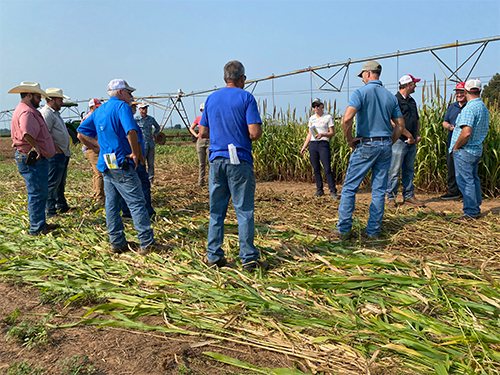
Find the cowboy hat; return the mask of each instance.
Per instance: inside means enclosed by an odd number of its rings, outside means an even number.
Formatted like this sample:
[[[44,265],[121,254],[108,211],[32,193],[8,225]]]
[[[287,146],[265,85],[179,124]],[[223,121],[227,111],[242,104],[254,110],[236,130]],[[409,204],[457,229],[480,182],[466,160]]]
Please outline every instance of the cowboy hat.
[[[40,84],[35,82],[29,81],[22,81],[20,85],[15,87],[8,91],[8,93],[13,93],[11,94],[20,93],[37,93],[46,98],[47,94],[40,88]]]
[[[47,88],[46,91],[46,96],[50,98],[63,98],[68,100],[71,98],[65,95],[64,95],[62,90],[58,88]]]

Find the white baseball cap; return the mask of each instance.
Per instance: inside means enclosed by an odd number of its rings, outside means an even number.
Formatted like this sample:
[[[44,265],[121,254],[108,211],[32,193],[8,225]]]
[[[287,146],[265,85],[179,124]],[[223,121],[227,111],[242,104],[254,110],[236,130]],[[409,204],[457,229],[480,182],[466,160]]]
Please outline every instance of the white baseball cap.
[[[465,90],[468,91],[481,91],[482,87],[482,86],[481,82],[477,79],[471,79],[467,81],[465,85]]]
[[[111,80],[107,87],[109,89],[107,90],[112,90],[125,89],[131,92],[135,91],[136,89],[128,85],[128,84],[125,80],[121,79],[115,79]]]
[[[200,110],[204,110],[205,104],[206,103],[202,103],[200,106]]]
[[[421,79],[415,78],[411,75],[407,74],[407,75],[402,76],[399,81],[399,85],[403,85],[411,82],[415,82],[416,83],[421,81]]]

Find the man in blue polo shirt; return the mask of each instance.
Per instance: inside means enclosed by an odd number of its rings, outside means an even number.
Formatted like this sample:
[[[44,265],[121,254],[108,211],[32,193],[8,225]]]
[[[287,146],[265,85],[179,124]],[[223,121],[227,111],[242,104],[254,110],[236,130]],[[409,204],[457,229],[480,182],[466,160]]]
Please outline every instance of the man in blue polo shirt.
[[[384,211],[385,195],[388,179],[388,171],[391,161],[391,146],[400,136],[404,128],[404,121],[396,97],[384,88],[379,78],[382,68],[378,61],[367,61],[358,75],[365,85],[352,93],[343,118],[343,129],[348,144],[354,151],[351,155],[343,186],[339,208],[339,219],[336,230],[332,229],[332,235],[338,239],[347,239],[352,229],[352,217],[355,207],[355,196],[361,183],[368,172],[372,170],[372,200],[369,210],[370,214],[365,233],[372,238],[376,238],[380,233]],[[352,134],[353,119],[356,114],[356,128],[355,139]],[[395,122],[395,128],[391,124],[391,119]]]
[[[106,199],[105,206],[107,228],[111,245],[111,252],[120,253],[130,249],[131,244],[127,243],[124,233],[124,227],[120,214],[122,197],[130,209],[140,244],[140,254],[146,254],[153,250],[164,250],[163,246],[155,243],[152,229],[140,180],[136,171],[139,164],[145,165],[142,150],[143,144],[142,133],[134,119],[130,105],[133,98],[132,93],[136,89],[129,86],[125,80],[115,79],[108,84],[108,92],[110,99],[91,114],[78,128],[79,138],[86,146],[99,153],[97,168],[103,175]]]
[[[238,221],[239,241],[240,248],[239,253],[243,268],[247,270],[254,270],[258,267],[267,269],[267,262],[258,260],[259,252],[254,245],[254,203],[255,181],[253,168],[252,141],[258,140],[262,136],[261,120],[255,99],[250,93],[244,90],[244,86],[246,78],[244,66],[240,62],[235,60],[227,63],[224,68],[224,79],[227,86],[210,95],[206,100],[203,114],[199,125],[200,138],[210,138],[209,157],[210,164],[209,175],[210,219],[207,242],[207,260],[209,265],[225,266],[227,262],[222,249],[225,218],[229,201],[231,197]]]
[[[453,131],[455,127],[458,116],[467,103],[467,100],[465,94],[465,82],[459,82],[454,89],[457,101],[453,103],[449,106],[444,118],[443,125],[444,129],[448,130],[447,145],[447,169],[448,173],[447,180],[448,192],[440,197],[442,200],[453,200],[461,198],[461,194],[456,181],[454,164],[453,153],[449,151],[450,144],[452,137]]]
[[[453,153],[457,184],[463,196],[463,215],[459,220],[468,220],[477,218],[480,213],[480,206],[482,202],[482,197],[480,181],[478,174],[478,164],[481,158],[483,148],[482,144],[488,133],[489,123],[489,112],[487,108],[480,98],[482,86],[480,81],[476,79],[471,79],[465,83],[465,92],[467,103],[458,116],[451,140],[449,151]]]

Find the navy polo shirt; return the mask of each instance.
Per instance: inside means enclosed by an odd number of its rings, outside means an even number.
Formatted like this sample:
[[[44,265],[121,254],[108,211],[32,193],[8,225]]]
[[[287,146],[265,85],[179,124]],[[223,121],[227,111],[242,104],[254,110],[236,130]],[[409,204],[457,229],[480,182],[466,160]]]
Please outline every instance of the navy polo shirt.
[[[456,126],[456,120],[461,111],[462,111],[463,107],[461,107],[458,101],[456,101],[449,106],[444,118],[444,120],[454,126]],[[447,143],[447,147],[449,148],[453,132],[454,131],[448,131]]]
[[[396,96],[401,111],[404,119],[405,124],[405,128],[411,133],[414,138],[417,136],[418,124],[419,119],[417,105],[414,99],[410,95],[405,99],[399,91],[395,96]],[[408,139],[406,136],[402,135],[401,134],[400,139],[404,141]]]

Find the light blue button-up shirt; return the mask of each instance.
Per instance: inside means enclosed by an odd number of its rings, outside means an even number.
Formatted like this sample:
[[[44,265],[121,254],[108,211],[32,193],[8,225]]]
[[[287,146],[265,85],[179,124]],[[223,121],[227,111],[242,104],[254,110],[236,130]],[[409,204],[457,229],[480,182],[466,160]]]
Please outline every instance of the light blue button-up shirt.
[[[155,148],[155,143],[152,137],[152,133],[156,137],[160,130],[160,126],[152,116],[147,115],[144,119],[142,116],[136,117],[135,119],[142,131],[143,135],[145,149]],[[153,132],[153,127],[155,128],[154,133]]]
[[[469,101],[459,114],[456,120],[456,126],[455,126],[450,144],[449,152],[451,152],[461,133],[463,126],[468,126],[472,128],[472,133],[471,137],[468,141],[462,148],[471,154],[478,156],[482,155],[483,146],[482,144],[488,133],[489,125],[489,112],[487,108],[480,98],[476,98]]]

